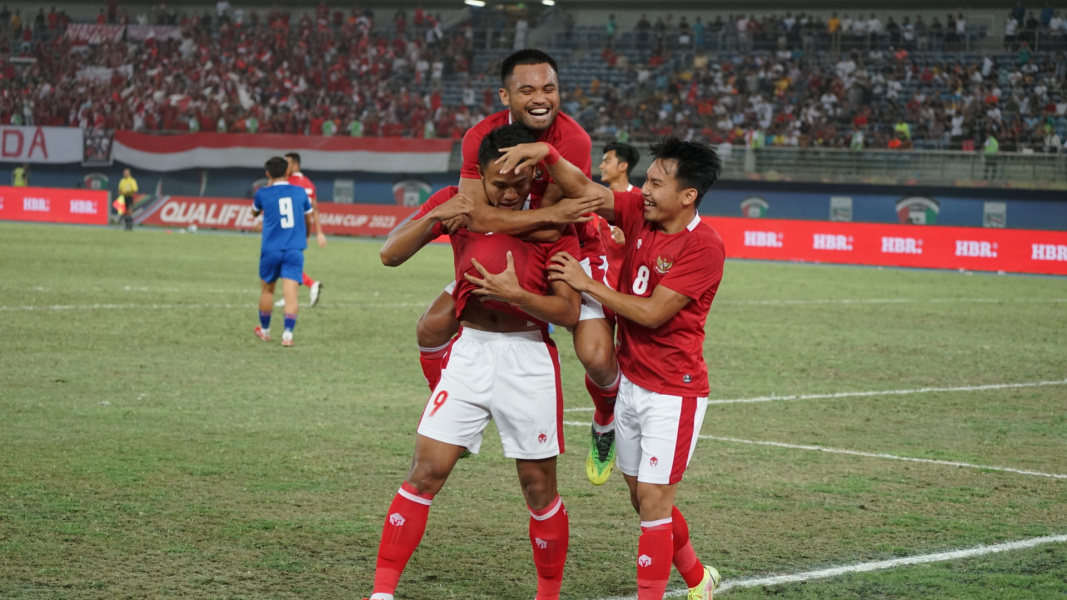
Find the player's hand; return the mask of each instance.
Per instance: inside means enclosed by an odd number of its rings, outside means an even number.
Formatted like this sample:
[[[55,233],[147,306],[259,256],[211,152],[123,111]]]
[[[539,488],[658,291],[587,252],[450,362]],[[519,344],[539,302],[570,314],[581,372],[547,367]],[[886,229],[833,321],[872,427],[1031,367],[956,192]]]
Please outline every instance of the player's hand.
[[[501,149],[502,156],[493,163],[500,166],[500,174],[511,172],[517,173],[528,167],[535,166],[540,163],[548,156],[550,147],[547,143],[540,142],[522,144],[509,148]]]
[[[327,239],[323,233],[319,232],[316,237],[317,237],[317,243],[320,248],[325,248],[327,244]]]
[[[513,255],[509,250],[506,255],[507,265],[505,270],[497,275],[489,272],[473,257],[470,262],[483,278],[474,277],[468,273],[464,273],[464,277],[471,283],[480,288],[470,292],[474,295],[509,302],[519,300],[525,292],[519,284],[515,269]]]
[[[427,215],[436,220],[442,222],[447,221],[458,216],[468,216],[473,212],[475,204],[471,198],[461,193],[456,195],[444,203],[435,208]]]
[[[470,221],[470,217],[467,215],[458,215],[441,222],[442,226],[450,236],[460,229],[469,227]]]
[[[593,281],[584,271],[579,260],[566,252],[560,252],[552,257],[547,268],[547,277],[549,281],[563,281],[580,293],[588,290]]]
[[[626,242],[625,236],[621,229],[621,228],[612,226],[612,238],[615,243],[619,245],[624,245]]]
[[[562,198],[556,204],[549,208],[552,212],[553,218],[553,222],[559,224],[584,223],[592,220],[594,216],[592,213],[603,205],[604,201],[601,197],[597,196],[582,198]]]

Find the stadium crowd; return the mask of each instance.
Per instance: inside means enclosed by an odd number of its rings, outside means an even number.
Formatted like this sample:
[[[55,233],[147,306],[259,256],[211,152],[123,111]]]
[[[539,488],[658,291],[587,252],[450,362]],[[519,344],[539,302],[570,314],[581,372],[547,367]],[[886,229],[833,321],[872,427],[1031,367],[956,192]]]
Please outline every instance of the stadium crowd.
[[[1061,151],[1067,123],[1067,62],[1062,51],[1032,53],[1028,34],[1064,27],[1056,10],[1032,23],[1026,20],[1012,43],[1019,49],[1010,56],[921,52],[925,50],[958,48],[961,38],[936,22],[867,18],[796,16],[702,20],[658,18],[654,25],[642,17],[634,31],[636,52],[605,44],[598,60],[616,76],[573,85],[563,80],[563,109],[577,118],[596,139],[649,139],[669,134],[757,146],[968,149],[993,134],[1003,150]],[[0,14],[13,22],[2,39],[0,123],[75,126],[97,130],[263,132],[317,135],[457,137],[497,108],[495,66],[474,70],[476,36],[469,21],[446,31],[438,18],[420,9],[394,12],[391,27],[376,26],[373,10],[331,11],[324,3],[298,17],[287,11],[247,14],[220,3],[219,11],[191,17],[163,7],[132,21],[180,27],[179,39],[124,39],[89,45],[62,35],[69,22],[62,12],[40,10],[32,26],[5,8]],[[713,60],[700,48],[718,27],[736,27],[743,51]],[[132,19],[112,1],[100,13],[97,23],[128,23]],[[810,52],[808,36],[829,35],[842,52]],[[463,82],[460,102],[446,103],[442,85],[448,80]],[[609,43],[618,35],[610,20],[606,32]],[[951,23],[964,33],[962,14]]]

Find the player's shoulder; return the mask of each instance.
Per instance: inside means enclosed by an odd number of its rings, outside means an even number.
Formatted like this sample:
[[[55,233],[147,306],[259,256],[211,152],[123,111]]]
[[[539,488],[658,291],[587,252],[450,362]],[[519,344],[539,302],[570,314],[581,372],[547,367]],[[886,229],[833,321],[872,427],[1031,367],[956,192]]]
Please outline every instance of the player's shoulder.
[[[493,114],[483,119],[476,125],[468,129],[464,136],[465,141],[469,136],[471,140],[480,140],[489,132],[498,127],[509,124],[510,118],[510,114],[509,110],[504,110]]]
[[[584,142],[591,145],[591,139],[588,132],[574,119],[561,111],[557,114],[552,126],[552,136],[555,140],[572,142]]]
[[[428,204],[432,203],[439,204],[446,202],[458,194],[459,190],[458,186],[452,185],[441,189],[434,193],[427,199],[425,203]]]
[[[718,231],[706,220],[698,214],[688,228],[692,232],[691,243],[696,246],[721,253],[724,253],[724,243]]]

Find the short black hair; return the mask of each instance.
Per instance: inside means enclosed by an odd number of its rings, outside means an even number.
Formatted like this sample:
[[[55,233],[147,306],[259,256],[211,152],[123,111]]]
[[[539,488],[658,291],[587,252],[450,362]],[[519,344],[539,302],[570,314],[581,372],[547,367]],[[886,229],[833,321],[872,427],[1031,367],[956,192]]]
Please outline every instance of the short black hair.
[[[704,142],[680,139],[672,136],[650,145],[649,149],[653,159],[674,160],[679,164],[674,175],[681,189],[694,188],[697,192],[697,199],[694,206],[699,206],[701,199],[719,177],[722,167],[721,160],[712,146]]]
[[[525,49],[514,52],[503,60],[501,67],[501,83],[502,87],[507,88],[509,78],[513,75],[515,67],[519,65],[526,65],[549,64],[558,77],[558,69],[556,61],[548,54],[540,50],[534,49]]]
[[[302,164],[300,154],[295,152],[290,152],[284,155],[286,158],[290,159],[297,164]]]
[[[614,151],[618,161],[627,163],[627,174],[628,178],[640,159],[640,154],[636,147],[628,144],[616,141],[612,141],[604,146],[604,154],[610,151]]]
[[[277,179],[285,176],[288,168],[288,162],[282,157],[275,156],[267,160],[265,166],[266,169],[271,178]]]
[[[501,157],[501,149],[527,143],[533,143],[537,141],[537,135],[525,126],[515,123],[496,128],[485,135],[479,147],[478,156],[478,161],[483,170],[487,169],[491,163]]]

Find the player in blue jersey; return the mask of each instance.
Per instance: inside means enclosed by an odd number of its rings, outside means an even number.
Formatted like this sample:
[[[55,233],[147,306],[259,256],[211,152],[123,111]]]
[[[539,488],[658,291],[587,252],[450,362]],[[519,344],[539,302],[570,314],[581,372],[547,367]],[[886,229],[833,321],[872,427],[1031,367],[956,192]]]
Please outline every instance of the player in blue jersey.
[[[291,346],[298,309],[297,294],[302,278],[304,258],[302,253],[307,247],[307,236],[311,229],[313,208],[309,198],[303,188],[288,183],[286,176],[288,164],[283,157],[273,157],[266,162],[266,173],[270,183],[256,192],[253,204],[253,216],[263,215],[261,252],[259,270],[262,288],[259,303],[260,325],[254,329],[255,335],[264,341],[270,341],[270,322],[276,281],[281,278],[285,303],[284,316],[285,322],[281,345]]]

